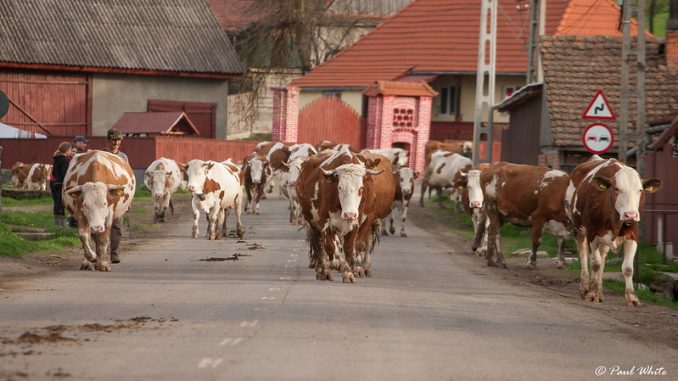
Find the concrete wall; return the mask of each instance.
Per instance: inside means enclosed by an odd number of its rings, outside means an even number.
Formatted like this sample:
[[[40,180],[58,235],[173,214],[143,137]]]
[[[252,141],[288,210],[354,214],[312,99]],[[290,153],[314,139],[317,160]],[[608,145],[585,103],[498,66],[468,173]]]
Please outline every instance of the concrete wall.
[[[126,75],[95,74],[93,78],[92,117],[92,135],[97,136],[103,136],[110,127],[121,117],[124,112],[147,112],[147,99],[156,99],[177,101],[217,103],[216,116],[216,139],[222,139],[226,138],[228,82],[224,80]]]

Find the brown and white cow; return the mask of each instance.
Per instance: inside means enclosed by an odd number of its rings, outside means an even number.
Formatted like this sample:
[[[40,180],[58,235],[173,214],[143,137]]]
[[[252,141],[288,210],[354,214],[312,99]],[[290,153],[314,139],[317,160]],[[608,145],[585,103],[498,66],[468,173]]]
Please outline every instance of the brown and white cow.
[[[572,172],[566,196],[566,210],[572,221],[572,228],[575,233],[581,266],[580,294],[583,299],[598,302],[603,302],[602,278],[608,250],[617,251],[623,247],[624,257],[622,267],[626,288],[625,297],[627,305],[640,305],[635,293],[632,280],[634,259],[639,241],[638,225],[644,203],[645,193],[653,193],[661,187],[661,181],[657,179],[641,179],[635,170],[614,159],[605,160],[595,154],[590,160],[577,166]],[[591,265],[594,274],[589,277],[589,252],[592,256]]]
[[[16,162],[11,168],[11,178],[10,183],[13,187],[20,188],[25,188],[25,182],[28,176],[30,170],[34,165],[34,163],[27,164],[20,162]]]
[[[395,189],[395,195],[389,218],[389,230],[390,234],[395,234],[394,219],[394,214],[396,210],[401,211],[401,224],[400,237],[407,237],[405,230],[405,225],[407,216],[407,212],[412,195],[414,191],[414,180],[418,178],[419,173],[408,167],[400,167],[393,171],[393,177]]]
[[[302,212],[308,224],[307,231],[307,239],[310,245],[311,267],[316,269],[316,278],[322,280],[331,280],[330,265],[342,271],[344,283],[355,282],[355,277],[353,273],[355,244],[359,226],[367,217],[365,209],[367,201],[374,202],[375,195],[372,186],[372,176],[380,174],[383,170],[373,170],[380,163],[351,152],[346,146],[340,151],[326,150],[311,158],[303,165],[297,185],[297,190],[300,196]]]
[[[35,163],[31,167],[24,182],[24,186],[29,190],[35,190],[46,191],[52,167],[53,166],[49,164],[45,164]]]
[[[487,223],[488,221],[483,215],[482,208],[484,200],[480,183],[480,169],[473,169],[466,172],[463,170],[458,171],[455,175],[452,181],[453,186],[458,189],[461,193],[462,206],[464,211],[471,215],[473,226],[474,238],[477,236],[480,222]],[[483,235],[473,242],[472,249],[477,255],[484,256],[487,250],[487,229]]]
[[[132,202],[136,188],[135,177],[129,164],[118,156],[108,152],[96,150],[91,150],[72,158],[64,178],[63,197],[64,206],[73,214],[77,221],[79,235],[84,251],[84,259],[80,270],[91,270],[94,262],[94,269],[101,271],[110,271],[109,249],[111,225],[114,219],[122,218],[129,208]]]
[[[348,149],[351,153],[359,153],[360,151],[349,144],[343,143],[335,143],[331,141],[327,140],[323,140],[323,141],[319,143],[317,147],[317,151],[320,152],[326,150],[330,150],[339,151],[344,149]]]
[[[564,240],[569,234],[569,221],[564,206],[565,194],[569,181],[569,176],[564,172],[543,167],[499,162],[481,171],[480,176],[480,184],[483,196],[483,213],[489,220],[487,227],[487,266],[506,266],[505,259],[501,252],[499,233],[501,226],[506,222],[521,226],[532,226],[532,250],[527,263],[528,268],[536,268],[536,253],[541,241],[542,233],[545,227],[556,236],[558,243],[558,268],[564,264],[562,249]],[[485,222],[480,221],[473,245],[480,241],[480,234],[484,234]]]
[[[435,151],[431,157],[431,160],[425,170],[421,186],[420,206],[424,207],[424,195],[428,186],[432,189],[436,189],[438,196],[438,206],[443,207],[442,199],[443,189],[452,189],[451,200],[460,202],[460,192],[453,188],[451,182],[460,169],[466,171],[472,168],[472,163],[471,159],[458,154],[445,151]]]
[[[151,193],[155,212],[154,215],[154,222],[165,222],[165,214],[168,207],[170,208],[172,214],[174,214],[174,210],[171,198],[181,186],[183,177],[182,172],[177,164],[174,160],[162,157],[152,162],[146,170],[144,177],[144,184]]]
[[[250,203],[251,205],[251,214],[260,214],[260,206],[259,204],[264,195],[264,191],[267,181],[271,175],[271,171],[266,158],[264,155],[255,153],[245,158],[243,163],[244,183],[246,194],[246,198],[244,202],[244,208],[247,213]]]
[[[425,168],[430,163],[431,157],[434,152],[439,151],[445,151],[459,154],[466,157],[471,157],[473,145],[472,141],[454,140],[441,141],[433,140],[429,140],[425,145]]]
[[[187,188],[193,195],[192,199],[193,219],[192,237],[196,239],[199,235],[199,228],[198,224],[201,210],[207,214],[208,222],[208,230],[206,236],[210,241],[227,235],[227,221],[229,209],[234,209],[236,216],[236,234],[241,239],[244,234],[244,228],[241,220],[242,184],[243,176],[239,168],[230,159],[224,162],[206,161],[195,159],[188,162],[186,172],[188,176]]]

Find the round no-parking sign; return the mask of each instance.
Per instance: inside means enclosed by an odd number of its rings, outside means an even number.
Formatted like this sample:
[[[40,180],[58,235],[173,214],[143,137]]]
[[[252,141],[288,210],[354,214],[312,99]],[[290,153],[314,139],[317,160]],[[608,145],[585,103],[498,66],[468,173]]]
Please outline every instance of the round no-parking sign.
[[[582,135],[583,146],[592,154],[601,154],[606,152],[611,148],[614,141],[614,136],[611,129],[608,126],[601,123],[595,123],[588,126],[584,131]]]

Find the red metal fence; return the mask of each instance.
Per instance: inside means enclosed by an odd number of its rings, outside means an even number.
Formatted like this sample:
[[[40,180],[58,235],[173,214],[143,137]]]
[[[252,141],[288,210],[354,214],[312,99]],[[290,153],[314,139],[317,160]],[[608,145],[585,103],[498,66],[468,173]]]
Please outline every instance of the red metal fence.
[[[236,163],[253,151],[258,141],[229,141],[197,138],[156,136],[158,137],[131,137],[124,140],[121,150],[126,153],[133,168],[138,169],[144,169],[154,160],[160,157],[167,157],[184,163],[192,159],[215,160],[222,161],[231,157]],[[45,163],[51,163],[53,154],[60,143],[64,141],[70,141],[70,137],[50,137],[46,139],[0,139],[0,144],[3,148],[2,168],[7,169],[18,161],[26,163],[38,162]],[[105,149],[106,141],[105,137],[90,137],[89,149]]]
[[[348,105],[336,97],[322,97],[307,105],[299,112],[298,133],[297,142],[302,143],[309,143],[315,145],[324,140],[328,140],[339,143],[346,143],[357,148],[364,148],[366,126],[365,121]]]

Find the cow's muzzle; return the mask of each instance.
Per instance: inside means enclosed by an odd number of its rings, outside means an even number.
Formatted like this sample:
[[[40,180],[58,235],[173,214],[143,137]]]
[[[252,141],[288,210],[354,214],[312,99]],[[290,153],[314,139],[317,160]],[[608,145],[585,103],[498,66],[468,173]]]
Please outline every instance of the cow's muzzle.
[[[472,209],[476,208],[480,208],[482,207],[482,203],[479,201],[471,201],[469,204],[470,208]]]
[[[105,227],[103,226],[90,226],[90,230],[94,233],[103,233],[105,231]]]
[[[628,211],[624,213],[623,217],[623,221],[626,222],[638,222],[640,219],[639,213],[636,211]]]
[[[356,220],[358,217],[358,213],[354,212],[342,212],[341,216],[343,220],[351,221]]]

